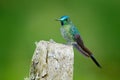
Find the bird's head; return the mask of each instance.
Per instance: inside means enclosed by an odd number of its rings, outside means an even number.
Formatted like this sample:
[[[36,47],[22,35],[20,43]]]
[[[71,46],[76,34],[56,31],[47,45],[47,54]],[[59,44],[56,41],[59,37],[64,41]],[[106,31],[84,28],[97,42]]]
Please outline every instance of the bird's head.
[[[64,25],[66,25],[71,23],[69,16],[63,16],[60,18],[55,20],[62,22],[61,23],[62,27]]]

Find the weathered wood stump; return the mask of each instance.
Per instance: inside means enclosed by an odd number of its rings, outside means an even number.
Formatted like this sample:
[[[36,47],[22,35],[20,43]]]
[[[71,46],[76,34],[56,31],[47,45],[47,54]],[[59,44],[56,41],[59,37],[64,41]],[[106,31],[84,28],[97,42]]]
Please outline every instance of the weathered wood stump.
[[[73,72],[74,56],[73,47],[70,45],[66,45],[53,42],[43,41],[39,41],[41,42],[36,43],[36,48],[32,58],[32,63],[31,65],[29,78],[26,78],[26,80],[73,80]]]

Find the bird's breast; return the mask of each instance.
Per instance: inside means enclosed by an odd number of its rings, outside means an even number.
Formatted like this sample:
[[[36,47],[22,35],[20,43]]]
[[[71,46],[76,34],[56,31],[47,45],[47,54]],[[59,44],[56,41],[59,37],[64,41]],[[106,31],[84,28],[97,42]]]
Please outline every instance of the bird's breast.
[[[70,42],[71,41],[73,41],[73,38],[70,32],[70,30],[71,26],[69,25],[64,25],[66,26],[62,26],[60,30],[62,35],[64,39]]]

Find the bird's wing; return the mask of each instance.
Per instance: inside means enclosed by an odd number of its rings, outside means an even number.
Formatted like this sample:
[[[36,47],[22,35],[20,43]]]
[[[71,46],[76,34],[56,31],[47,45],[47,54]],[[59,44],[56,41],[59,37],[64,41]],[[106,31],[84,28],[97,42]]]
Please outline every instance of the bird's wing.
[[[75,26],[72,26],[71,28],[71,32],[73,36],[74,41],[76,41],[80,48],[85,52],[86,52],[86,54],[90,55],[88,56],[92,55],[92,52],[89,52],[91,51],[87,49],[84,45],[82,38],[81,39],[80,34],[78,30]]]
[[[74,37],[74,39],[81,48],[85,46],[84,45],[83,41],[80,36],[79,34],[75,34]]]
[[[75,34],[74,37],[74,39],[77,43],[82,49],[84,51],[90,56],[92,53],[90,52],[91,51],[87,49],[84,45],[83,41],[80,36],[79,34]]]
[[[87,53],[83,50],[82,49],[77,43],[72,43],[72,44],[78,51],[84,55],[84,56],[89,57],[88,53]]]
[[[72,24],[71,29],[70,31],[72,32],[70,32],[73,37],[73,38],[79,45],[79,46],[83,47],[84,45],[82,38],[81,39],[80,34],[77,28],[73,25]]]

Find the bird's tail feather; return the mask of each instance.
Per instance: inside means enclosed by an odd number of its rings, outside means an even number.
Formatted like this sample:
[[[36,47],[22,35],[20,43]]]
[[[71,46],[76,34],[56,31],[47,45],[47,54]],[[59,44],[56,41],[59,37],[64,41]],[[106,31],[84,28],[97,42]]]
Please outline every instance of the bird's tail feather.
[[[90,57],[96,65],[100,68],[103,68],[101,66],[94,57],[92,54]]]
[[[87,57],[90,57],[95,64],[100,68],[103,68],[101,66],[97,61],[91,53],[90,55],[85,52],[85,51],[80,48],[78,44],[72,44],[77,50]]]

